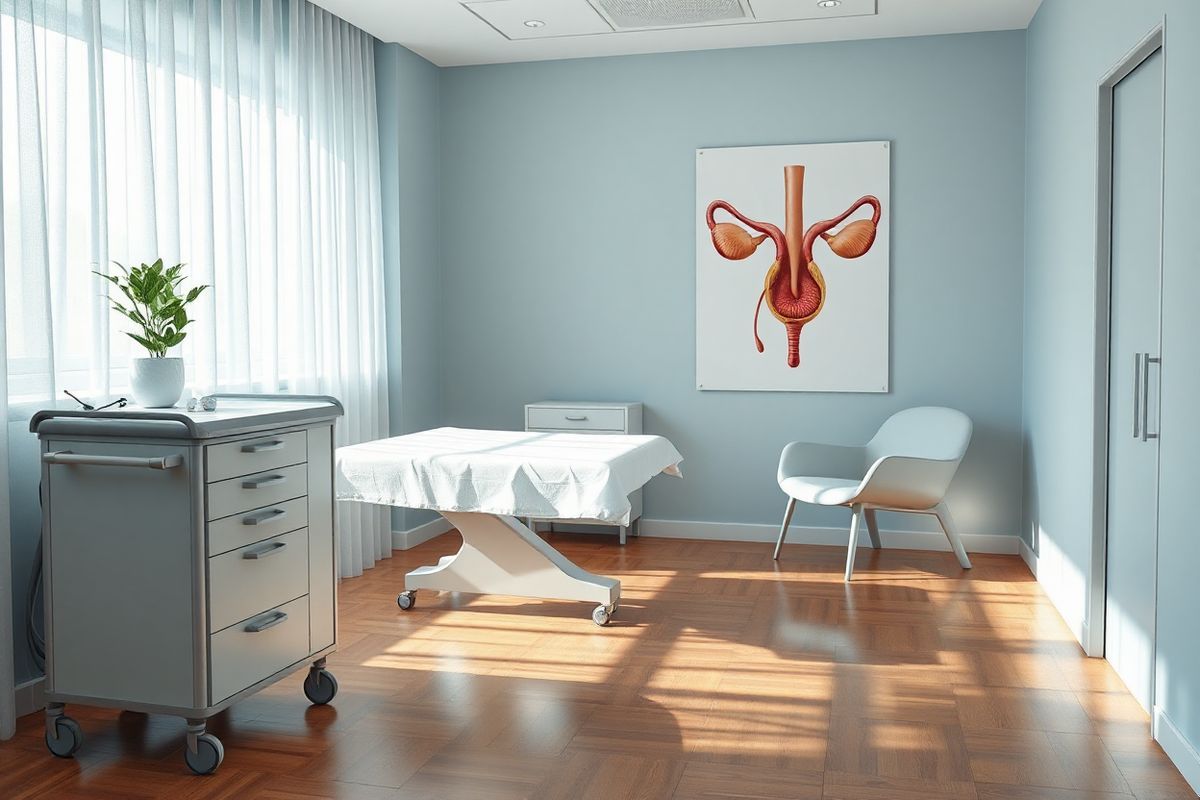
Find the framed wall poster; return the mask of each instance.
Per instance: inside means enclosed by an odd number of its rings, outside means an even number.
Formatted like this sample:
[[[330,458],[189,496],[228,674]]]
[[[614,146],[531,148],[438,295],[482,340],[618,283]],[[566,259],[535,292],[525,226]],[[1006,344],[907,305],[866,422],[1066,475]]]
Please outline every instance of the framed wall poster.
[[[887,392],[889,374],[890,150],[888,141],[698,149],[697,154],[697,315],[696,362],[699,390]]]

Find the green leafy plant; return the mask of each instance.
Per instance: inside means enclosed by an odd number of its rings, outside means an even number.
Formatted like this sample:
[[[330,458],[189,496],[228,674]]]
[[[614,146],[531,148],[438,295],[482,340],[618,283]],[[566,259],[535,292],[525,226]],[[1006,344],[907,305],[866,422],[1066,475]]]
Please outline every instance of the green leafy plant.
[[[184,329],[192,321],[188,316],[186,307],[195,301],[208,286],[204,285],[196,286],[182,295],[178,289],[183,280],[183,263],[166,268],[161,258],[151,264],[143,264],[132,269],[113,261],[124,276],[93,272],[113,284],[129,302],[128,306],[109,295],[108,299],[114,310],[126,317],[141,328],[141,333],[125,332],[135,341],[147,350],[151,357],[164,358],[168,350],[182,342],[187,337]]]

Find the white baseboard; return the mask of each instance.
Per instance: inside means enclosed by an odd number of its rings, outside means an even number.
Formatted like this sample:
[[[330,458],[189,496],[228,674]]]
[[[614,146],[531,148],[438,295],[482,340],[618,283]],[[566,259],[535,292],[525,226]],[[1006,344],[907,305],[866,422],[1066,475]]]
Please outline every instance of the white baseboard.
[[[1041,586],[1061,617],[1085,652],[1091,657],[1102,657],[1102,652],[1090,652],[1091,633],[1088,620],[1081,609],[1076,608],[1064,601],[1073,595],[1073,591],[1064,591],[1062,564],[1063,560],[1053,548],[1049,558],[1044,560],[1021,537],[1017,537],[1019,554]]]
[[[1018,537],[1019,554],[1030,570],[1034,577],[1037,577],[1038,571],[1038,560],[1037,555],[1022,538]]]
[[[18,717],[37,712],[45,708],[45,703],[43,690],[44,686],[44,678],[38,678],[24,682],[16,686],[14,691],[15,697],[15,710]]]
[[[452,526],[445,518],[439,518],[407,530],[392,532],[393,549],[406,550],[423,543],[451,530]]]
[[[1160,706],[1155,706],[1153,716],[1153,737],[1161,746],[1194,791],[1200,794],[1200,753],[1173,723]]]
[[[778,526],[771,524],[752,524],[652,519],[642,518],[639,524],[642,537],[679,538],[720,541],[775,542],[778,536]],[[880,530],[881,538],[885,547],[950,552],[949,544],[943,533],[931,531],[908,531]],[[793,525],[789,529],[786,543],[843,546],[847,543],[848,528],[840,528]],[[1018,547],[1023,544],[1017,536],[1006,534],[962,534],[963,543],[968,552],[1012,555],[1019,552]],[[406,550],[453,529],[447,520],[440,518],[408,530],[393,532],[393,548]],[[562,522],[555,524],[557,530],[584,532],[596,530],[597,526]],[[860,546],[870,546],[864,536]]]
[[[641,536],[652,537],[727,541],[776,542],[780,528],[776,525],[728,523],[651,519],[641,519]],[[880,530],[883,546],[904,549],[950,551],[949,543],[943,533],[930,531],[906,531]],[[843,546],[847,544],[848,528],[839,528],[791,525],[785,543]],[[964,546],[970,553],[1017,554],[1019,538],[1008,534],[961,534]],[[859,546],[869,547],[869,538],[863,536]]]

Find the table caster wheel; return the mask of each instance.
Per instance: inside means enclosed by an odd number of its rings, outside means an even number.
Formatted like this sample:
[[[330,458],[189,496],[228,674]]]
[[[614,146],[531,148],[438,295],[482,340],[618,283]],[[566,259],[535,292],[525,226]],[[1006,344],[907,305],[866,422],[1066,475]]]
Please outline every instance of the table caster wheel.
[[[609,622],[615,610],[615,606],[609,606],[601,605],[596,607],[592,613],[592,619],[595,624],[599,626],[606,626]]]
[[[61,758],[70,758],[81,747],[83,740],[83,735],[80,727],[76,721],[68,717],[62,716],[55,721],[54,728],[54,737],[48,731],[45,736],[45,742],[47,747],[52,754]]]
[[[324,705],[329,703],[336,695],[338,691],[338,684],[334,675],[324,668],[315,668],[310,670],[303,684],[303,691],[308,700],[315,705]]]
[[[399,608],[406,611],[412,609],[415,605],[415,591],[409,590],[399,594],[396,601]]]
[[[188,767],[197,775],[205,775],[213,773],[222,763],[224,756],[223,745],[217,737],[210,733],[205,733],[197,736],[195,753],[189,747],[184,749],[184,757]]]

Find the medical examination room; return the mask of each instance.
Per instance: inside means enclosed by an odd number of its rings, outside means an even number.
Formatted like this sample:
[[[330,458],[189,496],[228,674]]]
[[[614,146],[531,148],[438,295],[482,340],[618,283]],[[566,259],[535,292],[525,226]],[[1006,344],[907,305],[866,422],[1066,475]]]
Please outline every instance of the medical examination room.
[[[8,421],[0,450],[0,798],[146,800],[1196,800],[1200,786],[1200,539],[1195,530],[1200,381],[1195,209],[1200,208],[1200,2],[1196,0],[0,0],[0,410]]]

